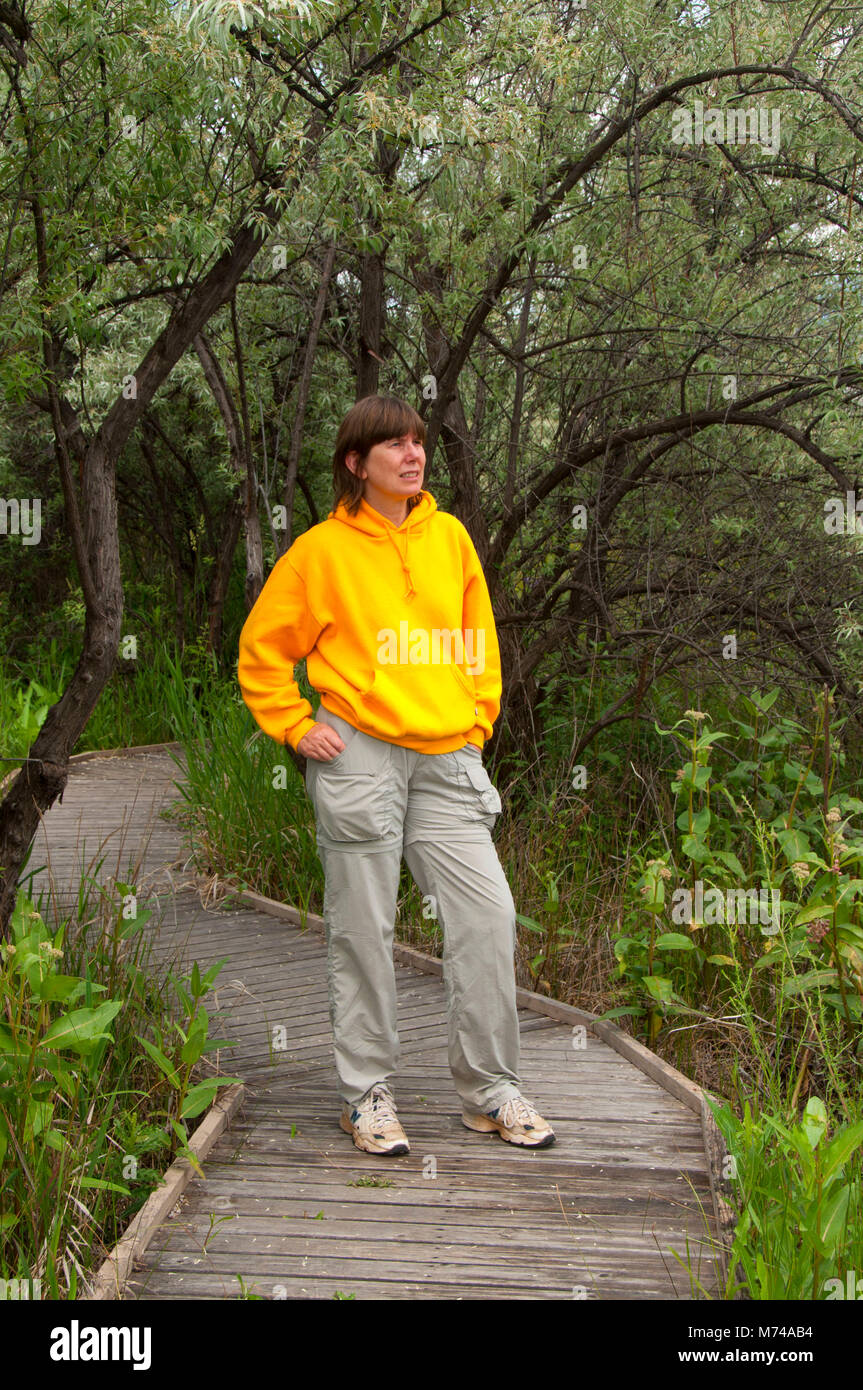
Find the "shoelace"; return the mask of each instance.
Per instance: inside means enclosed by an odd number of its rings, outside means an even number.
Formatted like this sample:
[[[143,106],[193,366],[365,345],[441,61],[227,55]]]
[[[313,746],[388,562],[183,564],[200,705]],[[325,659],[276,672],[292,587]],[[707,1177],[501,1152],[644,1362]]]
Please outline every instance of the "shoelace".
[[[392,1103],[386,1092],[375,1087],[372,1092],[370,1097],[372,1109],[370,1118],[376,1123],[381,1121],[386,1122],[397,1122],[397,1117],[394,1111]]]
[[[529,1103],[522,1096],[518,1095],[507,1099],[500,1108],[499,1115],[505,1126],[509,1128],[519,1121],[532,1126],[537,1113]]]

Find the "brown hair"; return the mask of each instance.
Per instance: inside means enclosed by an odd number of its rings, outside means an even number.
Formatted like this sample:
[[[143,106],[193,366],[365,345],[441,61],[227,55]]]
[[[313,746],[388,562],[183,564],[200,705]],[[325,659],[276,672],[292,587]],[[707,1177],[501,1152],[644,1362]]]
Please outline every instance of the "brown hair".
[[[423,419],[409,403],[396,396],[370,395],[358,400],[341,421],[336,440],[333,458],[334,510],[342,501],[351,516],[357,512],[362,498],[364,481],[349,469],[345,461],[346,455],[352,451],[358,451],[361,465],[373,445],[394,438],[400,438],[413,430],[424,444],[426,433]],[[409,510],[421,500],[421,493],[407,499]]]

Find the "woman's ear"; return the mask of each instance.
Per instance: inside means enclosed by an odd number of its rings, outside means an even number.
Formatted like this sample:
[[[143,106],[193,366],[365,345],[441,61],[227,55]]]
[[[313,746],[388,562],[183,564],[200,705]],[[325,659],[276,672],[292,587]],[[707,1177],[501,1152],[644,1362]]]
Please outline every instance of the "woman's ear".
[[[360,465],[360,456],[358,452],[354,450],[348,452],[345,457],[345,464],[348,469],[358,477],[362,478],[366,475],[359,471]]]

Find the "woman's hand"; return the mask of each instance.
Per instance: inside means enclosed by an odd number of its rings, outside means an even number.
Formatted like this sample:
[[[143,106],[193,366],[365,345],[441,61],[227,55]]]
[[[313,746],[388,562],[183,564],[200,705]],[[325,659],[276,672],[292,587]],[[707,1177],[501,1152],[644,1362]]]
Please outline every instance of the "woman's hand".
[[[297,744],[297,752],[302,755],[318,761],[328,762],[345,749],[346,745],[335,730],[326,724],[318,723]]]

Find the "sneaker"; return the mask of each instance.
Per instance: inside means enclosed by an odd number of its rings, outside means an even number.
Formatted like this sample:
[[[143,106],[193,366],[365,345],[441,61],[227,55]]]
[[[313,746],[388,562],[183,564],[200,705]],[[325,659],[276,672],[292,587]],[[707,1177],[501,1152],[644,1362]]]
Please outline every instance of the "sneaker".
[[[526,1147],[547,1147],[555,1142],[556,1137],[550,1125],[520,1093],[504,1102],[491,1112],[477,1113],[463,1109],[463,1122],[468,1128],[480,1132],[497,1131],[502,1139]]]
[[[363,1151],[384,1155],[396,1155],[408,1153],[411,1147],[396,1114],[394,1098],[387,1085],[380,1083],[371,1087],[356,1105],[345,1103],[339,1122],[341,1129],[353,1136],[354,1145]]]

